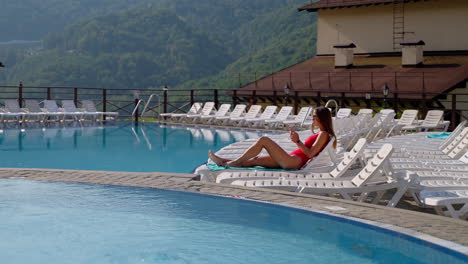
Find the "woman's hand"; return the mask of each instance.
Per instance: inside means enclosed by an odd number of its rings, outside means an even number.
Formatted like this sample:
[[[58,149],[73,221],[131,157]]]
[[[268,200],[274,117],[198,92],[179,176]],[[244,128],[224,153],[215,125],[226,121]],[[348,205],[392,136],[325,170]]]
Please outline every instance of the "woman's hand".
[[[290,138],[292,142],[297,143],[299,140],[300,139],[298,133],[296,131],[292,130],[290,130]]]

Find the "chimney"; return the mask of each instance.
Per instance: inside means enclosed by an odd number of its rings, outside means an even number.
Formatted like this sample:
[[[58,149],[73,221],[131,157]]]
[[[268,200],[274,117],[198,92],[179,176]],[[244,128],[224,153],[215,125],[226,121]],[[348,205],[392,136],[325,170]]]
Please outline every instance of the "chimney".
[[[347,68],[352,67],[354,58],[354,48],[356,48],[356,46],[353,42],[349,44],[340,44],[333,46],[333,47],[335,51],[335,68]]]
[[[423,52],[423,47],[425,44],[425,42],[421,40],[417,42],[404,42],[399,44],[402,46],[402,66],[405,67],[412,67],[419,66],[423,65],[423,59],[424,61]]]

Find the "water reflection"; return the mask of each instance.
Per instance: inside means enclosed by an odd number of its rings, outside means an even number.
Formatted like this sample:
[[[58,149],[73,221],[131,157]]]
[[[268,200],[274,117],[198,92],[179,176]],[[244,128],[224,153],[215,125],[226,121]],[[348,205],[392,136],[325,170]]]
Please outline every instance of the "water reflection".
[[[187,126],[174,126],[147,124],[136,126],[127,123],[115,126],[81,127],[62,127],[14,129],[5,129],[0,135],[0,151],[9,151],[3,163],[3,167],[42,168],[75,169],[108,170],[142,171],[191,172],[192,169],[206,162],[208,149],[216,151],[229,144],[242,140],[261,137],[262,133],[258,131],[226,130],[228,129]]]

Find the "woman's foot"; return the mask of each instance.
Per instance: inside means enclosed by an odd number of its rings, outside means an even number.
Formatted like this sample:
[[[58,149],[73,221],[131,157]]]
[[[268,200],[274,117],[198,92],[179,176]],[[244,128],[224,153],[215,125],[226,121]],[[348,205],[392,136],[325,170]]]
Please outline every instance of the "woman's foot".
[[[215,154],[210,150],[209,150],[208,154],[210,159],[216,164],[219,166],[226,166],[226,162],[227,163],[231,160],[225,159],[224,159],[220,157]]]

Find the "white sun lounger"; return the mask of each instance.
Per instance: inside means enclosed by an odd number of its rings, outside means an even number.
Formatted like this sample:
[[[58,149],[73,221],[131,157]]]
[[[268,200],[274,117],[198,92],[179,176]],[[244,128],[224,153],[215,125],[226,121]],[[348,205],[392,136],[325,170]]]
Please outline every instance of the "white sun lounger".
[[[229,122],[231,118],[238,118],[242,116],[242,114],[244,114],[246,107],[246,105],[244,104],[239,104],[237,105],[236,105],[232,112],[227,116],[221,116],[215,117],[212,121],[213,124],[221,125],[225,125]]]
[[[357,114],[357,116],[364,115],[371,115],[372,117],[373,113],[373,110],[372,109],[362,108],[364,109],[360,109]]]
[[[43,122],[51,117],[55,117],[57,120],[61,120],[64,116],[61,114],[55,114],[49,113],[44,109],[40,108],[40,104],[37,100],[31,99],[27,99],[29,100],[25,100],[25,104],[26,108],[30,114],[35,112],[37,120],[38,121]]]
[[[249,118],[244,120],[242,124],[243,126],[254,127],[259,127],[265,120],[270,119],[273,117],[277,109],[277,106],[267,106],[262,114],[257,118]]]
[[[417,133],[413,134],[407,134],[393,137],[377,141],[369,146],[369,152],[374,149],[378,148],[383,144],[387,143],[391,143],[395,148],[395,152],[428,151],[443,151],[447,154],[456,146],[454,145],[444,151],[449,145],[453,144],[454,140],[463,132],[462,135],[466,133],[465,127],[466,121],[462,121],[456,128],[445,140],[429,139],[426,137],[428,134],[424,132]]]
[[[194,123],[202,116],[207,116],[211,114],[215,109],[215,105],[214,102],[206,102],[199,114],[188,114],[184,116],[181,117],[181,121],[188,123]]]
[[[84,117],[89,117],[92,119],[90,120],[96,119],[100,115],[96,112],[88,112],[84,110],[86,109],[78,109],[75,104],[73,100],[62,100],[62,107],[66,113],[75,113],[73,114],[69,114],[73,117],[78,121],[80,121],[84,120]]]
[[[268,129],[276,128],[278,125],[279,124],[288,119],[293,109],[293,107],[289,106],[283,106],[280,110],[279,112],[274,118],[263,120],[263,122],[262,122],[265,128],[270,128]]]
[[[241,117],[236,117],[230,118],[227,124],[235,126],[242,126],[243,123],[248,119],[256,118],[260,112],[262,107],[261,105],[251,105],[248,112],[247,112],[245,116]]]
[[[301,127],[302,125],[311,114],[313,111],[313,107],[302,107],[299,112],[294,118],[293,120],[288,120],[282,121],[282,124],[284,126],[294,128]],[[280,127],[281,125],[281,124],[279,125]]]
[[[117,112],[110,112],[106,111],[106,112],[101,111],[97,111],[97,109],[94,102],[91,100],[82,100],[81,103],[86,113],[87,112],[94,113],[98,116],[100,116],[100,120],[104,121],[104,116],[108,117],[112,118],[110,119],[114,119],[120,114]]]
[[[270,179],[278,179],[280,178],[309,180],[316,179],[330,179],[342,177],[358,159],[364,160],[362,154],[367,143],[365,139],[360,139],[353,149],[350,152],[344,153],[343,158],[332,170],[328,170],[332,167],[328,167],[324,172],[316,172],[319,170],[323,170],[322,168],[318,169],[315,167],[308,164],[298,171],[264,171],[260,170],[250,171],[233,171],[220,173],[216,178],[216,183],[229,183],[235,180],[247,180]]]
[[[20,108],[19,103],[17,99],[8,99],[4,100],[4,111],[2,114],[2,121],[9,121],[5,118],[11,119],[16,122],[22,122],[26,120],[30,115],[28,114],[26,109],[22,108]]]
[[[358,174],[351,179],[347,180],[332,179],[328,180],[295,180],[291,179],[269,180],[250,180],[244,181],[240,180],[232,182],[233,185],[238,185],[248,187],[270,188],[300,192],[324,195],[339,195],[345,199],[350,200],[356,200],[362,202],[369,198],[369,194],[376,193],[372,199],[372,203],[378,203],[386,192],[391,189],[398,189],[387,204],[387,206],[394,207],[405,193],[412,179],[412,177],[403,173],[396,174],[392,172],[388,164],[388,160],[393,150],[391,144],[385,144]],[[382,181],[383,177],[388,177],[388,181]]]
[[[429,110],[425,118],[420,125],[411,125],[403,127],[403,130],[406,130],[427,131],[431,129],[436,129],[440,127],[440,122],[443,121],[443,111],[439,110]]]
[[[62,116],[62,120],[59,121],[64,121],[66,116],[72,116],[74,120],[82,114],[75,112],[66,112],[63,108],[59,108],[55,100],[44,100],[43,102],[45,110],[52,115],[57,115],[57,116],[61,115]]]
[[[312,171],[317,171],[317,168],[323,169],[327,169],[336,167],[339,161],[337,160],[335,150],[333,149],[333,145],[334,139],[332,139],[327,145],[319,154],[318,156],[311,160],[302,167],[300,171],[293,171],[299,173],[303,172],[304,173]],[[240,156],[254,141],[249,140],[248,144],[241,144],[245,142],[240,142],[239,142],[226,147],[217,152],[217,154],[226,158],[230,159],[234,159]],[[234,168],[221,171],[212,171],[207,168],[199,168],[196,173],[201,175],[201,180],[204,181],[212,182],[216,181],[217,176],[221,173],[228,172],[236,172],[241,170]],[[278,142],[282,148],[287,151],[291,151],[298,147],[289,145],[283,144],[285,143]],[[242,145],[238,148],[237,146],[239,143]],[[212,161],[208,159],[208,163],[212,163]],[[288,148],[292,146],[294,148]]]
[[[222,104],[219,108],[214,114],[208,115],[201,115],[197,120],[201,123],[210,124],[218,117],[224,117],[228,114],[231,107],[231,104]]]
[[[352,109],[348,108],[340,108],[336,114],[335,118],[338,119],[346,118],[350,117],[352,113]]]
[[[202,108],[202,104],[198,102],[195,102],[190,108],[188,112],[186,113],[161,113],[160,116],[164,118],[169,118],[174,121],[178,121],[180,119],[192,114],[199,114]]]
[[[447,216],[458,219],[467,220],[468,218],[468,189],[462,189],[458,190],[454,190],[432,191],[421,191],[418,195],[418,202],[424,206],[433,207],[439,215]]]

